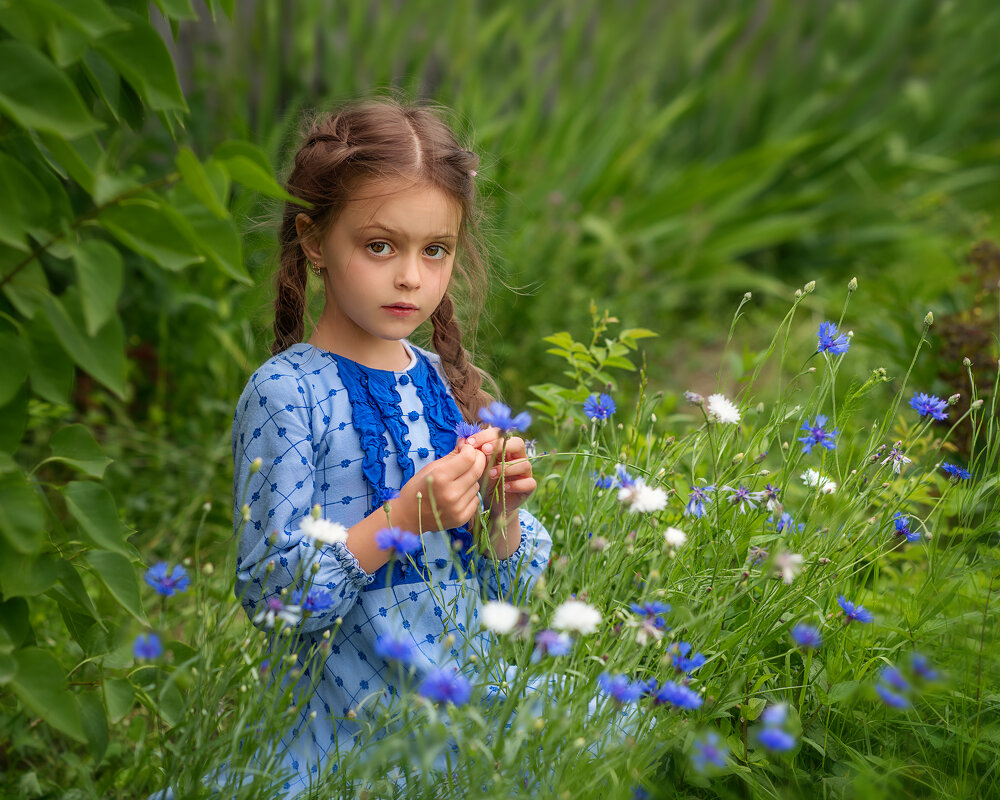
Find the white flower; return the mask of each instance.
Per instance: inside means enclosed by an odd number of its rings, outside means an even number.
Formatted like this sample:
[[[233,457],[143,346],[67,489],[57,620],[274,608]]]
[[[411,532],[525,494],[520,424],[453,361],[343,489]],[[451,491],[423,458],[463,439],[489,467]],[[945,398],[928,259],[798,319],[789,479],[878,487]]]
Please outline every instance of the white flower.
[[[299,529],[306,536],[316,541],[328,544],[344,543],[347,539],[347,528],[340,524],[321,518],[314,518],[308,515],[299,523]]]
[[[687,535],[680,529],[672,527],[668,527],[664,533],[664,537],[667,545],[677,548],[683,546],[687,540]]]
[[[776,555],[774,564],[775,568],[780,574],[784,583],[791,584],[802,568],[803,558],[801,554],[783,552]]]
[[[551,622],[553,629],[575,631],[581,634],[589,634],[595,632],[602,619],[601,613],[594,607],[584,602],[575,600],[568,600],[556,608]]]
[[[638,478],[630,485],[619,490],[618,499],[622,502],[630,503],[630,511],[641,513],[647,513],[661,510],[666,507],[667,497],[666,491],[660,488],[649,487],[642,478]]]
[[[254,624],[262,625],[269,629],[273,627],[279,619],[291,625],[298,624],[301,618],[301,607],[297,605],[285,605],[278,595],[272,595],[260,605],[260,610],[253,619]]]
[[[517,625],[522,615],[521,610],[509,603],[498,601],[489,601],[482,607],[480,618],[484,626],[492,631],[502,634],[510,633]]]
[[[708,419],[717,422],[734,424],[740,421],[741,415],[737,407],[722,394],[717,393],[709,396],[707,400],[707,413]]]
[[[837,483],[820,474],[817,470],[810,468],[800,476],[806,486],[813,487],[818,487],[820,492],[824,494],[831,494],[837,489]]]

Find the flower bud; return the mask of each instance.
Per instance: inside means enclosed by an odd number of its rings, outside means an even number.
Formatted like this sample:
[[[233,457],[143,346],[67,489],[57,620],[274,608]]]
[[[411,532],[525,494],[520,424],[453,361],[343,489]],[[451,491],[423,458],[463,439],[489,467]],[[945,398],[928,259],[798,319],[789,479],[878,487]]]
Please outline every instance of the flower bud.
[[[697,393],[690,391],[685,391],[684,396],[688,403],[699,406],[704,404],[704,400],[703,396]]]
[[[746,302],[752,299],[752,293],[748,290],[744,295],[743,299],[745,303]]]
[[[322,513],[322,509],[320,504],[315,504],[312,508],[310,513],[312,518],[316,520],[320,519]]]
[[[929,326],[933,325],[934,320],[933,311],[928,311],[924,319],[924,325],[929,327]]]
[[[202,565],[202,573],[207,576],[211,576],[214,572],[214,567],[211,562],[207,562]]]
[[[961,397],[961,393],[955,393],[948,398],[947,403],[949,405],[955,405],[959,401]]]
[[[652,413],[650,417],[652,423],[654,423],[657,421],[657,417],[655,413]]]
[[[249,474],[252,475],[259,471],[262,465],[262,458],[258,457],[253,460],[250,466],[249,470]]]
[[[241,516],[244,523],[249,521],[250,517],[250,509],[248,504],[244,504],[241,508]]]
[[[538,717],[535,721],[534,725],[535,729],[540,731],[545,727],[546,721],[543,717]]]
[[[203,512],[207,514],[211,511],[212,507],[212,503],[209,501],[205,501],[207,502],[203,503],[202,508]]]
[[[318,562],[314,562],[311,566],[310,569],[313,575],[317,574],[320,568],[320,564]]]
[[[815,280],[811,280],[805,284],[804,288],[804,292],[807,294],[812,292],[815,290],[816,284]]]
[[[356,719],[357,715],[356,711],[352,708],[347,710],[346,717],[351,720],[352,720]]]
[[[269,574],[273,572],[275,568],[275,564],[274,560],[270,560],[267,565],[266,568],[266,573]]]
[[[807,369],[807,373],[811,374],[817,372],[816,367],[812,366]]]
[[[794,297],[796,300],[800,299],[803,295],[802,291],[798,289],[795,292]]]
[[[741,463],[744,459],[744,453],[740,452],[733,456],[732,460],[732,464],[737,464]]]
[[[972,362],[971,361],[968,357],[964,357],[962,362],[964,367],[968,369],[972,366]]]
[[[982,398],[976,400],[971,404],[970,409],[973,410],[979,409],[983,406],[984,402]]]
[[[848,284],[848,291],[852,293],[857,290],[858,282],[856,277],[852,277]]]

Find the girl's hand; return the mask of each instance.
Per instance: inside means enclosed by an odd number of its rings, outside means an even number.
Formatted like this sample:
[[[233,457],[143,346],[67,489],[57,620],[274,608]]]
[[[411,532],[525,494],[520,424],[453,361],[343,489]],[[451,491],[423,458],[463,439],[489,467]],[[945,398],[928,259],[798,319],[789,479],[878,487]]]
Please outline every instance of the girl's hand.
[[[486,466],[486,455],[478,449],[460,441],[455,450],[422,468],[401,489],[399,498],[391,502],[393,523],[419,534],[458,527],[470,521],[478,510],[480,481]]]
[[[537,483],[533,477],[531,463],[527,457],[525,441],[520,437],[512,436],[505,442],[496,428],[491,428],[472,437],[486,457],[486,475],[483,495],[486,507],[496,516],[510,517],[536,489]]]

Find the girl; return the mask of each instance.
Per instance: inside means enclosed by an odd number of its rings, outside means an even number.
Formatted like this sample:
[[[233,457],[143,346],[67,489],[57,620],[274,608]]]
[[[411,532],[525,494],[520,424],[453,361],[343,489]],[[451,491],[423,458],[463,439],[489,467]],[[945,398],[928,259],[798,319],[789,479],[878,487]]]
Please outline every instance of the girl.
[[[253,374],[238,401],[233,426],[235,529],[239,542],[235,589],[254,623],[267,628],[281,619],[294,624],[299,657],[322,651],[325,660],[302,672],[295,717],[277,747],[293,776],[283,787],[291,795],[307,788],[350,747],[383,696],[395,694],[397,669],[385,652],[389,645],[412,656],[416,683],[444,668],[475,675],[465,653],[490,646],[476,619],[484,598],[520,602],[547,564],[552,541],[543,526],[520,506],[536,488],[522,438],[511,436],[502,445],[498,428],[455,430],[491,402],[478,371],[469,361],[453,311],[452,290],[459,283],[475,299],[485,276],[482,249],[476,238],[476,155],[459,145],[450,129],[430,110],[379,99],[351,106],[316,121],[298,150],[286,189],[301,202],[286,203],[281,226],[272,357]],[[308,273],[321,282],[326,304],[308,340],[302,341]],[[434,354],[410,343],[407,338],[429,318]],[[389,544],[406,545],[401,529],[419,535],[419,550],[406,559]],[[479,503],[485,504],[490,524],[479,531]]]

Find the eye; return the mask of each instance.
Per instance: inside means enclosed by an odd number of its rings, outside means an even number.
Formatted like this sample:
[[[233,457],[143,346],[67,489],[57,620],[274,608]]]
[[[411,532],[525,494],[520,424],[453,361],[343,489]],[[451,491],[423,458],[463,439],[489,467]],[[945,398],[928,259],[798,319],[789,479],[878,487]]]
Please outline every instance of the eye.
[[[380,241],[374,241],[365,246],[370,252],[376,255],[388,255],[391,251],[391,247],[388,242]]]
[[[448,254],[447,249],[441,245],[433,244],[424,249],[424,254],[431,258],[437,260],[445,258]]]

